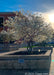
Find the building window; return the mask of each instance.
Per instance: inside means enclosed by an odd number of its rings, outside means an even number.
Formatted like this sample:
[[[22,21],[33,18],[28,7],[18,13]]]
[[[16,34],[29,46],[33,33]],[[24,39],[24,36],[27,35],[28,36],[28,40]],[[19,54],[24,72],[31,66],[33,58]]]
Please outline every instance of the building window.
[[[3,17],[0,17],[0,27],[3,27]]]
[[[10,17],[14,19],[14,16],[12,16]]]

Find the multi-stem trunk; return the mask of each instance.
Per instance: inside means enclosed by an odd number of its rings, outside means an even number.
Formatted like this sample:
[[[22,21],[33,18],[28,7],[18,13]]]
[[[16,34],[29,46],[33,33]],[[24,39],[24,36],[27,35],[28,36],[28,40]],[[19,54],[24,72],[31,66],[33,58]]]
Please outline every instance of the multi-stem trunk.
[[[34,43],[30,41],[28,42],[27,43],[27,50],[32,51],[33,44]]]

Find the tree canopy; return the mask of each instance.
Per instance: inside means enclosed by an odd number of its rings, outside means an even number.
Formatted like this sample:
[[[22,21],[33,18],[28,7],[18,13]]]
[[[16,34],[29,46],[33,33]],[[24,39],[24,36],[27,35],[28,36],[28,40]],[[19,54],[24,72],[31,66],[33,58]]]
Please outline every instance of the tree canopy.
[[[43,17],[39,15],[39,16],[29,13],[30,14],[23,14],[20,12],[16,12],[16,16],[12,18],[10,17],[8,17],[8,21],[7,19],[4,25],[4,26],[8,26],[9,28],[8,29],[10,33],[14,32],[13,33],[15,37],[14,38],[15,40],[19,40],[20,38],[24,39],[22,40],[26,42],[31,40],[37,42],[41,42],[45,40],[46,41],[50,41],[52,37],[53,31],[53,30],[50,24],[45,22]],[[13,29],[10,29],[11,28]]]

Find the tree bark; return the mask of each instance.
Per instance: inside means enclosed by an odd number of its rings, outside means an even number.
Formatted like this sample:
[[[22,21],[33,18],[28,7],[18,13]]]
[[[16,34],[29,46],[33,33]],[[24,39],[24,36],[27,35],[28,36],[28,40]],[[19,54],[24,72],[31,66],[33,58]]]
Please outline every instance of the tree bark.
[[[28,43],[27,41],[27,50],[32,51],[33,42],[29,41]]]

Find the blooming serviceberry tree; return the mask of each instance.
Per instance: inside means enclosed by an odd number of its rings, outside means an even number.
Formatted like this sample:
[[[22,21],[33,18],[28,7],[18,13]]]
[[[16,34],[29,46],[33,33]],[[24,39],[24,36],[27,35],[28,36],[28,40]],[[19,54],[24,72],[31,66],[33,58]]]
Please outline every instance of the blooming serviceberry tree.
[[[19,40],[21,37],[23,40],[24,41],[28,44],[28,47],[29,45],[31,50],[32,50],[32,46],[34,41],[37,42],[41,42],[45,40],[49,41],[52,37],[53,30],[50,24],[48,24],[45,22],[43,17],[39,15],[39,16],[31,14],[32,13],[25,13],[27,14],[23,13],[23,14],[20,12],[16,12],[16,16],[12,18],[10,16],[6,22],[6,24],[4,24],[5,26],[12,27],[12,29],[15,35],[15,39]]]

